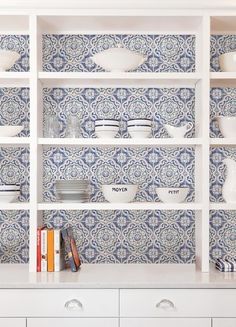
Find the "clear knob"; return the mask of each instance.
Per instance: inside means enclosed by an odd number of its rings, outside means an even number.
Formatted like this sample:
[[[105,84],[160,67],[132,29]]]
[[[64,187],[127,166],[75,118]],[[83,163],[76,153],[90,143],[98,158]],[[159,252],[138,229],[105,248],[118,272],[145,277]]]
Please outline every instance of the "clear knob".
[[[156,308],[166,310],[174,310],[176,309],[174,303],[170,300],[166,299],[162,299],[161,301],[156,304]]]
[[[80,312],[83,308],[83,307],[82,303],[79,300],[75,299],[74,299],[67,301],[64,306],[65,306],[65,308],[69,311],[76,311],[80,310]]]

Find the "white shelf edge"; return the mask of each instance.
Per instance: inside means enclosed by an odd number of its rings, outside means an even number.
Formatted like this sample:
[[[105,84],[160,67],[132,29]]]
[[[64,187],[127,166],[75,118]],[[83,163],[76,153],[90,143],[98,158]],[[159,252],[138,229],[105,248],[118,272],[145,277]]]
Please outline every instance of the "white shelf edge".
[[[201,145],[203,141],[201,138],[181,138],[176,139],[172,138],[149,138],[145,139],[139,138],[141,139],[117,138],[112,139],[106,138],[102,139],[92,138],[79,138],[75,139],[71,138],[38,138],[38,144],[45,145],[89,145],[93,146],[96,145],[100,146],[113,145],[123,146],[128,145],[132,146],[151,145],[149,146],[158,145],[176,145],[180,146],[184,145]]]
[[[46,203],[38,203],[38,210],[201,210],[203,206],[199,203],[180,203],[174,204],[154,202],[146,202],[124,203],[98,203],[94,202],[86,203],[59,203],[55,202],[51,203],[44,202]]]
[[[0,203],[0,210],[29,210],[30,208],[30,203],[28,202],[16,202],[14,203]]]
[[[210,140],[210,145],[214,146],[223,145],[236,145],[236,138],[213,138],[211,139]]]
[[[236,72],[211,72],[210,74],[210,78],[213,79],[236,79]]]
[[[236,210],[236,203],[228,203],[223,202],[219,203],[210,203],[210,210]]]
[[[0,72],[0,79],[29,79],[30,77],[30,72]]]
[[[0,137],[0,146],[3,145],[29,145],[30,143],[30,138],[28,137]]]

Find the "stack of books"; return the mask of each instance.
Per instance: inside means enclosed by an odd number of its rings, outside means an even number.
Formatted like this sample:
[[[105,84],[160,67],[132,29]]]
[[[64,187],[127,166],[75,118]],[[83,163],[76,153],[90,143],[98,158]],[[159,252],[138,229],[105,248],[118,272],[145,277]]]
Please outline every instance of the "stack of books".
[[[236,259],[230,258],[226,258],[228,259],[217,259],[215,265],[216,269],[217,269],[222,272],[236,272]]]
[[[40,227],[37,231],[37,272],[58,272],[66,267],[65,258],[66,257],[72,272],[77,272],[81,264],[73,234],[71,227],[66,229],[61,230],[53,229],[48,229],[44,227]]]

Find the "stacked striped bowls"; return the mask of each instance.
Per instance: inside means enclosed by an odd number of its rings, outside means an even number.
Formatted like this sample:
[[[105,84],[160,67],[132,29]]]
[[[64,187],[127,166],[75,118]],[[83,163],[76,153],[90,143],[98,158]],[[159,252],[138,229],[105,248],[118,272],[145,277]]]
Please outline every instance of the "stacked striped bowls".
[[[114,138],[118,132],[119,130],[119,122],[118,120],[108,119],[104,119],[102,120],[96,120],[95,123],[95,133],[98,138]]]
[[[0,203],[7,203],[16,202],[20,194],[20,186],[18,185],[13,184],[9,184],[7,185],[0,185]]]
[[[87,180],[57,180],[56,183],[56,192],[57,200],[64,203],[68,202],[79,203],[89,202],[90,196],[90,192],[89,181]]]
[[[149,119],[130,119],[127,123],[128,132],[132,138],[147,138],[151,135],[152,127],[152,121]]]

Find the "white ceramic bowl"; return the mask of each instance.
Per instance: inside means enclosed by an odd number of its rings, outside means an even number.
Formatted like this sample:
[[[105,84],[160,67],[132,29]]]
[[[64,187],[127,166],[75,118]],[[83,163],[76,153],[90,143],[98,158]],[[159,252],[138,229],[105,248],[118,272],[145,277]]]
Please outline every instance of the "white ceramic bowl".
[[[220,130],[224,138],[225,137],[236,137],[236,117],[218,116],[216,118],[218,122]]]
[[[129,136],[130,134],[131,138],[146,138],[150,137],[151,132],[149,131],[129,131]]]
[[[20,54],[14,51],[1,49],[0,52],[0,71],[5,71],[11,68],[20,57]]]
[[[19,185],[11,184],[13,185],[9,184],[5,185],[4,183],[4,185],[0,185],[0,192],[9,191],[18,191],[20,190],[20,186]]]
[[[189,189],[188,187],[177,188],[171,187],[170,188],[166,187],[167,188],[157,188],[156,191],[159,198],[162,202],[167,203],[180,203],[184,201],[188,195]]]
[[[236,52],[230,52],[223,54],[219,56],[219,60],[220,68],[222,72],[236,72]]]
[[[24,126],[10,126],[4,125],[6,126],[0,126],[0,137],[13,137],[20,133],[23,130]]]
[[[108,202],[115,203],[127,203],[133,201],[135,197],[138,190],[138,185],[130,184],[113,184],[109,185],[102,185],[102,191],[105,198]]]
[[[120,47],[114,47],[100,52],[92,56],[91,60],[92,59],[94,63],[100,66],[107,71],[114,72],[123,72],[132,70],[136,69],[139,65],[143,64],[146,59],[146,57],[142,55],[128,49]]]
[[[110,125],[114,125],[119,126],[119,121],[115,120],[110,120],[106,119],[108,120],[96,120],[95,122],[95,126],[100,125],[108,125],[106,126]]]
[[[151,126],[152,122],[151,120],[147,119],[132,119],[127,122],[127,126],[134,125],[146,125]]]
[[[110,126],[103,126],[99,127],[95,127],[95,133],[98,138],[114,138],[117,134],[119,130],[119,128],[118,127]]]
[[[132,139],[133,138],[148,138],[150,136],[151,132],[151,127],[149,126],[129,126],[128,128],[128,132]]]
[[[0,203],[9,203],[16,202],[18,197],[20,194],[20,192],[16,191],[7,191],[5,192],[1,191],[0,194]]]

